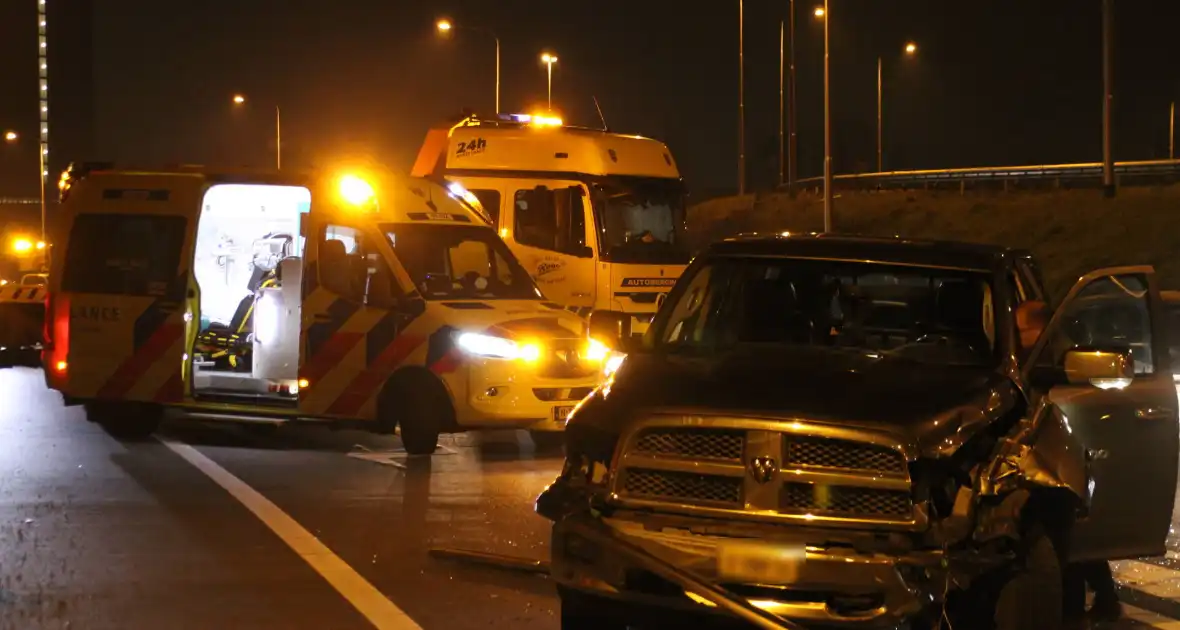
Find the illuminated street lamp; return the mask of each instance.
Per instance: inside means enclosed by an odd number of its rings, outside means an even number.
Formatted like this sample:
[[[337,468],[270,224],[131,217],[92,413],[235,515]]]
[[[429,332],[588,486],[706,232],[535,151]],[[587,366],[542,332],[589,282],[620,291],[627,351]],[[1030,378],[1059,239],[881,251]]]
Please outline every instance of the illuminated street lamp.
[[[275,104],[275,122],[276,144],[276,169],[281,171],[281,115],[279,106]],[[232,96],[232,103],[236,106],[241,106],[245,104],[247,99],[244,95],[239,93]]]
[[[441,35],[447,35],[452,31],[460,29],[483,33],[492,37],[495,44],[495,113],[498,115],[500,111],[500,43],[498,36],[493,32],[484,28],[472,26],[458,26],[453,22],[446,18],[441,18],[436,21],[436,30]]]
[[[549,111],[552,111],[552,65],[558,61],[557,56],[547,52],[541,54],[541,61],[546,64],[547,68],[548,84],[548,107]]]
[[[883,61],[881,56],[879,56],[877,66],[877,172],[883,172]],[[915,56],[918,48],[914,42],[907,42],[903,49],[906,56],[911,57]]]
[[[826,14],[827,11],[825,6],[816,6],[813,12],[814,16],[818,18],[823,18]]]
[[[5,132],[4,136],[4,140],[8,143],[14,143],[18,140],[19,136],[17,132],[9,130]]]

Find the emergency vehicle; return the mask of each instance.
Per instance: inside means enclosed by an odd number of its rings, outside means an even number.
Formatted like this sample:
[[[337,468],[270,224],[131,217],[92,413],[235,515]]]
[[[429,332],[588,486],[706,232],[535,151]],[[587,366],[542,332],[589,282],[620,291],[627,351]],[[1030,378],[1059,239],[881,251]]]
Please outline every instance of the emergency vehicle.
[[[429,131],[411,173],[446,178],[455,193],[481,205],[500,234],[548,298],[591,320],[592,330],[600,326],[643,334],[664,297],[688,264],[691,256],[685,233],[686,188],[669,149],[661,142],[648,138],[568,125],[551,116],[503,115],[490,119],[473,116]],[[617,339],[613,331],[603,338]]]
[[[63,232],[54,239],[63,253],[54,257],[47,304],[47,348],[42,355],[48,384],[115,435],[131,439],[147,437],[170,407],[199,418],[358,421],[375,432],[399,431],[408,453],[433,453],[440,433],[489,428],[529,428],[537,442],[560,435],[566,413],[602,380],[609,350],[588,338],[585,321],[544,298],[514,254],[472,209],[434,181],[383,174],[326,179],[276,174],[225,174],[197,168],[139,171],[108,169],[82,173],[70,184],[63,205]]]

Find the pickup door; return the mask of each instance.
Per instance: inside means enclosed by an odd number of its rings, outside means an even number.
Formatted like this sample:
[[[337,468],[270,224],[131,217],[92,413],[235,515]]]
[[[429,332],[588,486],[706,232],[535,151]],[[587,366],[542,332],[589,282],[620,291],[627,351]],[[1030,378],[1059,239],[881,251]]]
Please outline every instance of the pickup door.
[[[1133,377],[1072,385],[1056,380],[1047,395],[1062,412],[1072,433],[1087,451],[1091,471],[1091,502],[1089,514],[1076,523],[1070,546],[1070,560],[1077,561],[1163,555],[1173,513],[1180,448],[1180,428],[1177,421],[1177,395],[1171,372],[1165,312],[1152,267],[1122,267],[1091,272],[1078,281],[1064,300],[1031,353],[1027,370],[1063,370],[1062,357],[1071,347],[1130,350],[1135,368]]]

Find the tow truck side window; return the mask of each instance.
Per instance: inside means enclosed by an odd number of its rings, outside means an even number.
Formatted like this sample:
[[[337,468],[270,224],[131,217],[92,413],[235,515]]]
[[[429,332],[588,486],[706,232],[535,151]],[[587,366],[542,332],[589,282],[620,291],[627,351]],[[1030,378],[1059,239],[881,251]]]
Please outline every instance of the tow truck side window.
[[[585,209],[582,195],[569,192],[575,188],[556,190],[538,187],[530,190],[518,190],[515,194],[515,217],[513,229],[516,241],[522,244],[560,253],[576,254],[586,247]]]
[[[164,294],[167,284],[177,276],[188,221],[182,216],[139,214],[80,214],[73,221],[63,269],[62,290],[68,292],[113,294],[143,296]]]
[[[375,307],[391,308],[394,302],[402,293],[385,259],[366,244],[360,231],[352,227],[340,225],[327,225],[321,240],[318,266],[320,281],[325,288],[348,300],[362,302],[368,297],[368,304]],[[373,274],[368,273],[370,268],[374,270]]]

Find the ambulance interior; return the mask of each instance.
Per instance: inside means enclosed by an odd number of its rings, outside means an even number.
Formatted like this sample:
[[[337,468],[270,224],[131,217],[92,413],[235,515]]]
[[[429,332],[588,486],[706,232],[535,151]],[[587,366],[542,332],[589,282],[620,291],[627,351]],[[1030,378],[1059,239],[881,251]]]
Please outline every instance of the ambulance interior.
[[[200,297],[198,335],[192,351],[194,395],[293,401],[297,395],[302,263],[305,240],[301,233],[302,218],[310,209],[310,191],[304,187],[247,184],[220,184],[209,189],[204,198],[196,236],[194,270]]]

